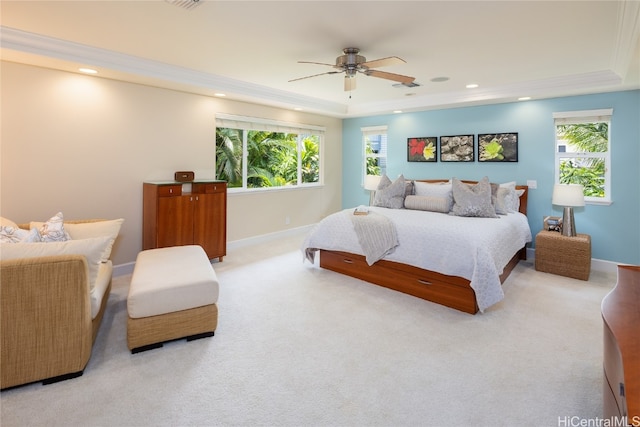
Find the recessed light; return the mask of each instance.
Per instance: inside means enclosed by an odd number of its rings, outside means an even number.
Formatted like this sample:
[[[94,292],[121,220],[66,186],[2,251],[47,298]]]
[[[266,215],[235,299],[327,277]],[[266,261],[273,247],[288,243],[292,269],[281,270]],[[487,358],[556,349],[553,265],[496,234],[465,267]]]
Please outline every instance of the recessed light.
[[[476,88],[480,85],[473,83],[471,84],[467,84],[466,87],[467,88],[469,89]]]
[[[90,74],[96,74],[98,73],[97,70],[92,69],[88,68],[79,68],[79,71],[83,73]]]
[[[399,114],[403,112],[402,110],[394,110],[393,113],[395,114]]]
[[[227,95],[223,93],[214,93],[214,96],[219,97],[224,97]]]
[[[300,107],[295,107],[294,110],[297,111],[301,111],[304,110]]]
[[[433,82],[444,82],[449,80],[449,78],[447,77],[442,76],[440,77],[436,77],[431,79],[430,81]]]
[[[532,98],[528,96],[524,96],[526,97],[521,97],[517,99],[520,101],[524,101],[529,100]]]

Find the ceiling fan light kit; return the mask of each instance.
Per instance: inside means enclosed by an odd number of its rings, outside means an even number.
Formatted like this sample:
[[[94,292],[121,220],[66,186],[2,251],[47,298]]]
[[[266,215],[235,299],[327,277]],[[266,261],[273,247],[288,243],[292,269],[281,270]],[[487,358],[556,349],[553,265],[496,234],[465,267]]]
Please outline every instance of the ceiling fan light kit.
[[[412,87],[411,85],[416,78],[408,76],[376,70],[372,68],[382,67],[406,63],[403,59],[394,56],[390,57],[367,61],[365,57],[359,54],[359,48],[350,47],[343,49],[343,55],[337,57],[335,65],[317,62],[301,61],[297,61],[300,63],[305,63],[329,66],[339,70],[316,74],[288,81],[291,82],[328,74],[345,73],[344,91],[351,91],[355,89],[356,85],[355,77],[357,73],[361,73],[365,75],[398,82],[406,86]]]

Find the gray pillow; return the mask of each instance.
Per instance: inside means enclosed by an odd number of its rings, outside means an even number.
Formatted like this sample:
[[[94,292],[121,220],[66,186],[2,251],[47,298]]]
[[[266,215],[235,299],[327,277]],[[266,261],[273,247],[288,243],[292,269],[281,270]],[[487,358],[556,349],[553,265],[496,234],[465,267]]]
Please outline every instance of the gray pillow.
[[[408,209],[428,211],[445,213],[449,213],[450,207],[449,200],[445,197],[407,195],[405,199],[405,208]]]
[[[456,178],[452,178],[453,207],[451,212],[453,215],[469,217],[480,217],[497,218],[496,212],[492,202],[492,189],[488,177],[485,177],[475,185],[469,185],[462,182]]]
[[[414,185],[414,194],[418,196],[434,197],[445,198],[447,201],[447,205],[448,207],[446,211],[448,213],[451,209],[453,204],[452,191],[452,186],[451,182],[435,183],[420,182],[416,181]]]
[[[391,182],[389,178],[385,175],[383,175],[378,186],[378,189],[375,194],[374,201],[374,206],[396,209],[403,208],[406,188],[404,176],[400,175],[395,181]]]

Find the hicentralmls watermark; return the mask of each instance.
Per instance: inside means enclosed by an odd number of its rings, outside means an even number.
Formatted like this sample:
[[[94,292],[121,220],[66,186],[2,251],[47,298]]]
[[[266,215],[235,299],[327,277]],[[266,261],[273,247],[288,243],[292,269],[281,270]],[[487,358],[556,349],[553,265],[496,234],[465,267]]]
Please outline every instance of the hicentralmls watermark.
[[[636,427],[640,427],[640,416],[637,415],[630,418],[626,417],[596,418],[584,418],[577,416],[558,416],[558,427],[625,427],[630,425]]]

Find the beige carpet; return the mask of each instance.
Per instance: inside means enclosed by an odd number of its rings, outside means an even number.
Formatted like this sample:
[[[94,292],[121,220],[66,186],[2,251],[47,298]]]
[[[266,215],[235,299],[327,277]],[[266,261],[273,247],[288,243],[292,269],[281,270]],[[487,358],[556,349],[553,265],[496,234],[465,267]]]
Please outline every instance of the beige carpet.
[[[594,272],[587,282],[536,272],[530,262],[521,262],[504,285],[506,299],[485,313],[472,316],[306,264],[298,248],[302,237],[232,250],[222,263],[214,264],[221,285],[219,325],[215,337],[191,342],[175,341],[157,350],[131,355],[126,347],[126,299],[129,276],[117,278],[89,365],[83,377],[47,386],[33,384],[0,393],[2,426],[378,426],[558,426],[560,418],[593,419],[602,416],[602,330],[600,302],[615,283],[615,275]]]

